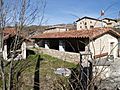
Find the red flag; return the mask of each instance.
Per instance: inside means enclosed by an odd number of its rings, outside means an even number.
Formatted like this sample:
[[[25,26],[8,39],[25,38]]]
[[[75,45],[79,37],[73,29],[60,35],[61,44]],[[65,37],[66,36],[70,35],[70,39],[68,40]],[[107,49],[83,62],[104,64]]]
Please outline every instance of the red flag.
[[[105,15],[104,14],[104,10],[101,10],[101,16]]]

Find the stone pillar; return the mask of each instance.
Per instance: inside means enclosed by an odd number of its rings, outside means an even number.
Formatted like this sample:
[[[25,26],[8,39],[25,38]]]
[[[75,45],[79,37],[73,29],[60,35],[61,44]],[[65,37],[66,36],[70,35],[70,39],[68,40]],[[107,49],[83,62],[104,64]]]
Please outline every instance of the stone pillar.
[[[22,58],[25,59],[26,59],[26,44],[27,43],[23,42],[21,47],[22,51],[22,52],[21,55],[22,53]]]
[[[35,48],[39,48],[39,45],[36,43],[34,44]]]
[[[4,45],[3,54],[3,59],[5,60],[9,59],[7,57],[7,44]]]
[[[65,51],[65,42],[63,40],[59,40],[59,51]]]
[[[49,46],[49,41],[46,40],[45,43],[45,49],[50,49]]]

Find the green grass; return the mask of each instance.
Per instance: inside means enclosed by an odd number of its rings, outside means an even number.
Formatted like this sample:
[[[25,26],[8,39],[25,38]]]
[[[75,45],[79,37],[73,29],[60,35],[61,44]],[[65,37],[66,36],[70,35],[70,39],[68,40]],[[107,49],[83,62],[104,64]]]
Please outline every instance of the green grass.
[[[45,54],[41,55],[41,59],[42,57],[43,59],[40,63],[40,74],[41,78],[40,76],[41,82],[49,84],[48,86],[52,86],[53,86],[55,90],[58,90],[56,89],[61,90],[63,90],[59,88],[63,87],[60,85],[66,86],[64,87],[68,88],[68,81],[67,83],[68,77],[66,77],[59,75],[57,75],[53,72],[58,68],[62,67],[65,68],[63,67],[68,68],[75,68],[76,66],[76,64],[64,61],[48,55]],[[44,82],[48,79],[47,78],[49,79],[48,82]],[[52,82],[52,85],[51,84]]]
[[[69,68],[75,68],[76,66],[76,64],[64,61],[51,56],[45,54],[41,54],[40,57],[41,58],[40,61],[39,75],[40,79],[40,86],[42,90],[47,90],[49,86],[49,90],[62,90],[60,89],[61,87],[61,82],[64,86],[68,86],[67,79],[68,81],[68,77],[66,77],[59,75],[57,75],[53,72],[58,68],[62,67]],[[27,59],[27,60],[14,61],[14,64],[16,64],[15,68],[14,66],[15,71],[14,76],[14,81],[17,82],[16,79],[17,73],[15,72],[21,72],[19,79],[19,83],[22,83],[24,90],[28,90],[33,88],[32,86],[34,81],[34,77],[35,69],[38,58],[39,55],[30,55]],[[8,64],[6,68],[7,72],[9,71],[9,66]],[[1,81],[0,79],[0,83],[1,85]],[[8,76],[8,73],[7,74]]]
[[[43,59],[42,63],[46,62],[47,64],[51,64],[52,66],[50,67],[56,68],[60,67],[73,68],[77,65],[76,64],[65,61],[59,59],[45,54],[40,56],[43,58]]]

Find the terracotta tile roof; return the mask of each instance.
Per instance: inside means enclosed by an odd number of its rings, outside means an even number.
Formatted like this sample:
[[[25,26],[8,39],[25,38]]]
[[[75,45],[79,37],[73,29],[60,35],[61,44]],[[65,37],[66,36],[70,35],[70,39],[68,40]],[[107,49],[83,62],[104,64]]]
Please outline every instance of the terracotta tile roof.
[[[16,35],[16,30],[13,28],[5,28],[3,31],[4,38],[3,36],[4,40],[5,40],[12,36]]]
[[[10,37],[9,33],[8,35],[6,35],[2,38],[5,40],[9,38]]]
[[[3,31],[4,36],[4,40],[10,38],[8,37],[12,37],[16,35],[17,33],[16,29],[14,28],[5,28]],[[26,36],[24,32],[20,32],[19,35],[20,36],[26,38]]]
[[[36,38],[42,39],[53,38],[92,38],[90,39],[96,38],[106,33],[110,33],[118,37],[120,37],[120,34],[115,31],[111,28],[92,28],[94,29],[86,30],[74,30],[62,32],[46,33],[34,35],[35,36],[31,37],[35,39]]]
[[[5,28],[4,32],[3,30],[4,35],[9,35],[10,34],[15,35],[16,33],[16,32],[15,28]]]

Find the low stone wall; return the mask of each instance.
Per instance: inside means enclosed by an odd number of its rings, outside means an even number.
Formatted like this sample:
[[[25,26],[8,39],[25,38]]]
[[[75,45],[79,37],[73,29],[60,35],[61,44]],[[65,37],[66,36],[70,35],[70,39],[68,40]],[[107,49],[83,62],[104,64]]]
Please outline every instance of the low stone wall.
[[[75,63],[79,63],[80,57],[79,53],[74,53],[61,51],[50,49],[40,48],[39,53],[42,53],[50,55],[55,57],[66,61]]]

